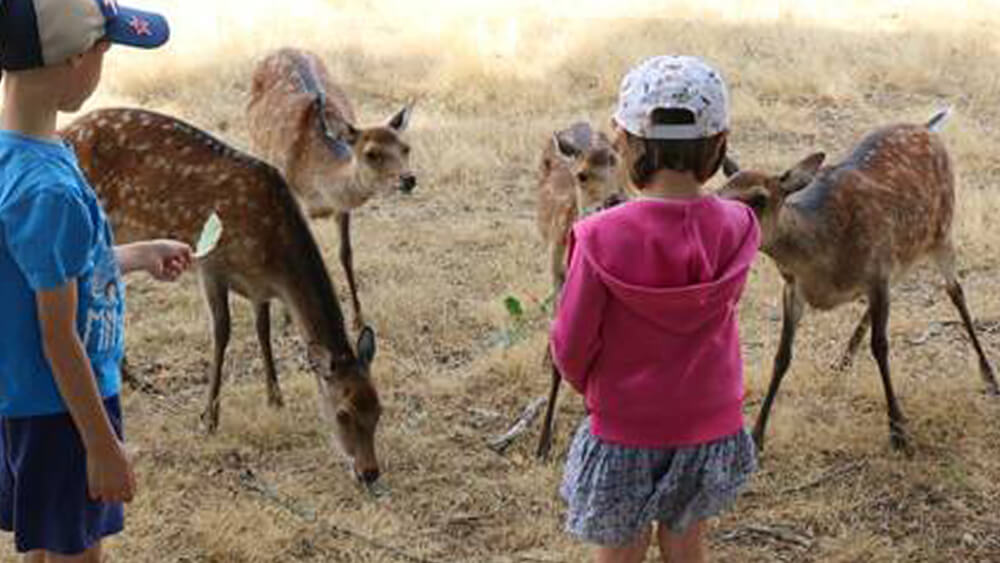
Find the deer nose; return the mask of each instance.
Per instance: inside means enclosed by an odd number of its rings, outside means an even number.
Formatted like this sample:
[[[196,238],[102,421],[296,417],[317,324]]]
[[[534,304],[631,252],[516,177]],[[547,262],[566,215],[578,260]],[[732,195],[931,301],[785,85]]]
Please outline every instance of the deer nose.
[[[413,191],[417,184],[417,178],[412,174],[408,174],[400,176],[400,190],[404,193],[409,193]]]
[[[613,193],[606,198],[603,204],[603,208],[610,208],[625,202],[625,198],[621,194],[617,193]]]

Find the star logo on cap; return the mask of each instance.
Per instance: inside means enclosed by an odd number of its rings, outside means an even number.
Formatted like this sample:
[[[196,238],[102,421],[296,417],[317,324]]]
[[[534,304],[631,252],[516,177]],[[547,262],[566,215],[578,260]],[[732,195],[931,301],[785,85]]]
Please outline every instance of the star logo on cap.
[[[140,36],[152,36],[152,32],[150,28],[150,22],[143,18],[134,15],[130,20],[128,25],[132,28],[134,34]],[[115,1],[113,0],[105,0],[108,1]]]

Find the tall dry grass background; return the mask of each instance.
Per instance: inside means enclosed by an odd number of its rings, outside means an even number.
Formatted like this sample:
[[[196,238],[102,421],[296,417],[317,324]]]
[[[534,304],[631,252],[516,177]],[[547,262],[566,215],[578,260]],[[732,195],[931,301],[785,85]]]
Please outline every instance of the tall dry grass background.
[[[994,2],[839,2],[566,2],[241,1],[149,2],[171,16],[175,33],[171,46],[158,53],[112,51],[100,93],[88,106],[129,105],[169,112],[210,130],[242,148],[248,143],[243,115],[252,64],[271,48],[288,45],[317,50],[356,105],[362,122],[380,121],[405,101],[418,101],[409,137],[420,185],[412,196],[374,200],[355,215],[355,255],[362,299],[380,340],[374,372],[386,407],[378,441],[389,495],[374,501],[360,491],[327,448],[301,344],[292,328],[277,329],[278,368],[289,406],[279,412],[266,408],[262,369],[247,306],[237,302],[219,434],[207,437],[197,428],[211,346],[194,275],[173,288],[130,279],[127,346],[135,371],[163,393],[125,392],[128,437],[138,448],[139,498],[127,508],[128,531],[108,544],[111,562],[405,561],[388,547],[434,562],[586,561],[589,549],[562,534],[558,487],[565,449],[582,411],[579,399],[567,392],[559,410],[555,460],[543,464],[532,459],[533,432],[501,457],[484,446],[548,385],[541,363],[548,317],[541,306],[549,287],[545,255],[532,223],[537,156],[551,131],[581,117],[606,124],[622,72],[645,56],[668,52],[701,54],[724,71],[732,91],[732,146],[743,164],[777,170],[820,148],[836,158],[868,129],[888,122],[925,119],[941,106],[954,105],[956,114],[943,133],[960,173],[956,227],[963,281],[990,356],[1000,362],[1000,289],[995,219],[1000,211],[1000,72],[999,6]],[[830,369],[862,307],[808,315],[772,423],[761,470],[736,508],[711,524],[710,542],[717,561],[1000,561],[1000,402],[984,396],[971,350],[935,275],[922,268],[895,287],[890,336],[895,382],[917,446],[913,460],[891,453],[877,368],[864,351],[848,374]],[[760,256],[741,308],[749,421],[754,417],[769,376],[780,323],[779,278],[768,258]],[[332,274],[344,296],[333,222],[313,223]],[[523,320],[513,321],[501,302],[514,295],[526,306]],[[271,488],[265,495],[246,485],[261,482]]]

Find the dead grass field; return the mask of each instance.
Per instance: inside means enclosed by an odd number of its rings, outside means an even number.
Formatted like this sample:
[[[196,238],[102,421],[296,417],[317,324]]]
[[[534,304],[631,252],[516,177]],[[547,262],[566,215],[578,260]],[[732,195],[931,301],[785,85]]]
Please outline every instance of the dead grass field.
[[[687,1],[669,13],[625,0],[612,16],[589,4],[561,2],[547,7],[518,2],[488,9],[469,5],[363,1],[285,3],[286,14],[266,14],[278,4],[214,0],[194,8],[166,0],[159,2],[174,18],[175,42],[162,54],[113,52],[96,106],[127,104],[170,112],[246,147],[247,134],[242,117],[253,62],[272,46],[295,45],[319,51],[355,103],[362,121],[383,120],[405,100],[419,100],[409,136],[420,184],[412,196],[374,200],[355,215],[355,259],[362,301],[380,339],[374,370],[385,407],[378,443],[389,495],[374,501],[361,492],[327,447],[302,344],[292,328],[276,328],[278,368],[288,406],[280,412],[266,408],[263,373],[247,304],[236,302],[219,433],[206,437],[198,427],[211,346],[194,275],[172,288],[130,278],[127,344],[134,370],[162,393],[125,392],[128,439],[137,446],[141,495],[127,510],[127,533],[109,542],[110,562],[580,562],[590,551],[561,532],[563,506],[556,493],[569,436],[582,413],[579,398],[566,393],[559,409],[555,460],[543,465],[532,458],[538,426],[502,457],[485,447],[486,439],[505,430],[525,405],[548,387],[541,365],[547,319],[540,305],[548,292],[546,258],[533,223],[536,159],[550,131],[582,116],[605,125],[622,72],[645,56],[668,52],[699,54],[714,62],[730,80],[733,117],[732,145],[743,164],[776,170],[819,148],[835,159],[869,128],[898,120],[924,120],[942,105],[954,104],[956,114],[943,133],[960,173],[957,233],[963,282],[990,357],[1000,363],[1000,241],[994,221],[1000,212],[1000,37],[995,3],[830,2],[794,9],[778,3],[730,2],[708,9]],[[789,376],[777,403],[761,470],[736,508],[712,524],[710,542],[717,562],[1000,562],[1000,401],[984,396],[971,348],[933,271],[921,268],[895,287],[889,335],[896,387],[917,448],[910,460],[889,450],[884,402],[875,364],[864,350],[849,373],[829,369],[845,343],[861,305],[806,316]],[[748,393],[745,412],[752,423],[767,382],[780,324],[779,279],[768,258],[759,257],[741,311]],[[322,221],[313,224],[341,296],[346,288],[336,255],[336,224]],[[514,295],[526,305],[525,319],[515,324],[501,302]],[[8,542],[2,542],[0,556],[13,559]]]

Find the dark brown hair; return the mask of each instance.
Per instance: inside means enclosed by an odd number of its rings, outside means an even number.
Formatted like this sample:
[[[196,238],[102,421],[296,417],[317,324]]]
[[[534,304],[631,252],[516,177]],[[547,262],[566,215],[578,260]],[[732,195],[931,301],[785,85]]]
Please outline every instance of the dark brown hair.
[[[647,139],[636,136],[622,129],[616,141],[617,148],[624,158],[625,167],[633,184],[640,189],[644,188],[659,170],[667,169],[682,172],[690,171],[699,182],[705,182],[717,172],[726,153],[726,131],[710,137],[698,139],[672,140]],[[694,124],[694,116],[690,111],[682,109],[659,109],[653,112],[652,119],[655,124]]]

